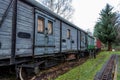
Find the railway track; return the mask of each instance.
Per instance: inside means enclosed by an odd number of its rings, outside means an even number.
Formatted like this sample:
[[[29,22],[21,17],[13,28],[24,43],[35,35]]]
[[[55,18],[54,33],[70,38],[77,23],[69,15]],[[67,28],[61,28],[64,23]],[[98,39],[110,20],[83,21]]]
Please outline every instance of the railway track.
[[[117,79],[120,79],[120,55],[119,54],[117,61],[118,61],[117,64],[118,62],[117,73]]]
[[[112,54],[110,58],[102,68],[100,71],[101,72],[98,72],[95,76],[94,80],[114,80],[116,75],[115,72],[116,74],[117,62],[117,58],[118,56],[114,54],[113,56]]]

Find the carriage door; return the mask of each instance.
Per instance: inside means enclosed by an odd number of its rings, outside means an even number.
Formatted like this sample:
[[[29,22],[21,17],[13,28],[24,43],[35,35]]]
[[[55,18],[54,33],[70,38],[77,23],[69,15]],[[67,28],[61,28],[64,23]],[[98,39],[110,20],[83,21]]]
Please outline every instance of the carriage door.
[[[81,32],[81,50],[84,51],[86,47],[86,46],[85,33],[83,32]]]
[[[45,16],[38,14],[36,14],[36,20],[35,35],[35,55],[44,54],[53,53],[54,51],[54,46],[55,48],[54,43],[54,38],[53,29],[54,23],[53,25],[53,20]]]
[[[71,34],[71,30],[69,29],[67,29],[67,50],[71,50],[72,49],[71,38],[72,38]]]

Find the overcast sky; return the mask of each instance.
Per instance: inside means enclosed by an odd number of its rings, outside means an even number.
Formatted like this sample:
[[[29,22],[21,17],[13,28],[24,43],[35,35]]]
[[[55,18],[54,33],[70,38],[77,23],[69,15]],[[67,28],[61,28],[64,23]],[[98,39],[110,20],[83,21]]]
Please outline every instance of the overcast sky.
[[[117,5],[120,4],[120,3],[120,0],[73,0],[72,4],[75,10],[73,17],[73,23],[75,24],[84,30],[85,30],[89,29],[92,33],[93,31],[93,30],[95,23],[97,20],[99,16],[100,11],[104,8],[107,3],[108,3],[114,7],[115,7],[115,10],[118,10],[118,8],[119,7],[120,10],[120,5],[119,6]]]

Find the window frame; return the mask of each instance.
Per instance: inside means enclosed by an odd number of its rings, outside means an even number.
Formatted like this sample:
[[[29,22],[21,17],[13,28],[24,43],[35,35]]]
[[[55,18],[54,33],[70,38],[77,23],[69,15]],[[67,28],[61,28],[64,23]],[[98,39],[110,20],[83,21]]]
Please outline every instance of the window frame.
[[[44,34],[45,30],[45,18],[38,16],[37,21],[37,33],[39,33]],[[43,22],[43,31],[42,32],[38,31],[38,19],[41,19]]]
[[[71,37],[71,30],[69,29],[67,29],[67,39],[70,39]]]
[[[84,32],[83,34],[82,32],[80,37],[82,38],[80,38],[82,43],[83,41],[84,43]]]
[[[52,35],[53,33],[53,28],[54,24],[53,21],[49,20],[48,21],[47,25],[48,24],[50,23],[48,22],[52,23],[52,27],[51,28],[52,32],[50,33],[48,33],[48,35]],[[48,25],[47,26],[48,29]]]

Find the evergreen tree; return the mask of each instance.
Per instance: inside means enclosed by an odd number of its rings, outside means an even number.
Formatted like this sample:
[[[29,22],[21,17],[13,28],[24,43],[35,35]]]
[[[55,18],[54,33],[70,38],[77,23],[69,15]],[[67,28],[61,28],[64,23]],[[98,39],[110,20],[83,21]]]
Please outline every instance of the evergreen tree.
[[[117,25],[118,27],[117,22],[118,18],[116,14],[116,12],[112,12],[113,8],[114,7],[111,7],[108,3],[105,8],[104,10],[103,8],[100,14],[100,17],[94,28],[94,36],[96,36],[99,40],[100,38],[101,43],[102,41],[103,43],[108,45],[108,49],[109,51],[112,50],[112,44],[115,40],[117,35]]]

